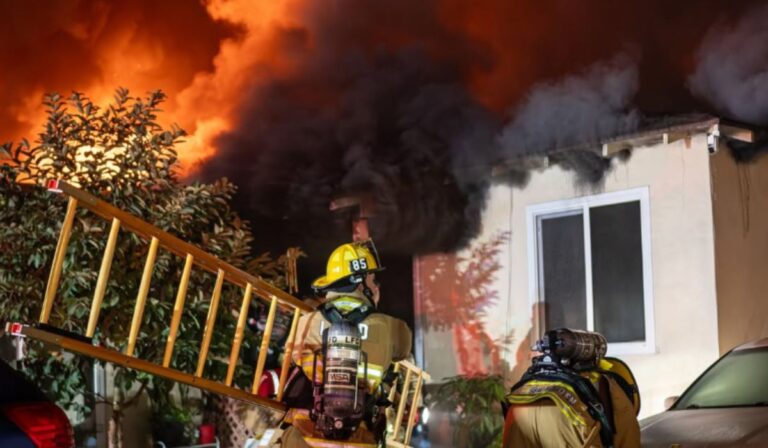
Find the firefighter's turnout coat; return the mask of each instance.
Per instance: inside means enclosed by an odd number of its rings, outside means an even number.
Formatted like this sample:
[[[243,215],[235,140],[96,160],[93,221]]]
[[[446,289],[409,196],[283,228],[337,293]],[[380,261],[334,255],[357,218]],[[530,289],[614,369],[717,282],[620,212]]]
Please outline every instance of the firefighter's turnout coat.
[[[373,312],[359,323],[362,340],[362,350],[367,353],[367,371],[369,382],[369,391],[373,393],[381,382],[384,374],[393,362],[410,358],[412,345],[412,332],[404,321],[385,314]],[[313,374],[313,366],[316,351],[322,351],[322,330],[329,328],[331,324],[320,311],[314,311],[301,317],[298,323],[295,343],[292,358],[295,365],[299,366],[311,382]],[[308,412],[301,410],[290,410],[285,422],[293,424],[284,433],[281,439],[283,447],[304,447],[311,446],[326,447],[349,446],[369,446],[365,443],[355,444],[352,439],[360,440],[368,438],[358,433],[365,431],[364,426],[360,427],[349,442],[326,440],[300,433],[295,427],[309,427]],[[320,368],[314,373],[317,381],[322,381],[322,367],[319,361]],[[361,379],[363,372],[362,368],[357,372]]]
[[[604,448],[600,435],[601,424],[591,416],[585,404],[570,385],[561,382],[545,380],[531,380],[518,387],[506,399],[510,405],[505,418],[503,442],[504,448],[587,448]],[[614,379],[595,372],[585,374],[596,387],[602,376],[609,386],[610,405],[615,433],[613,439],[613,448],[640,448],[640,431],[633,404]]]
[[[374,312],[366,317],[359,325],[362,338],[362,350],[367,353],[369,385],[371,390],[378,386],[386,369],[394,362],[409,358],[411,353],[412,335],[410,328],[404,321],[385,314]],[[319,310],[301,317],[298,323],[296,339],[292,356],[294,363],[301,367],[307,378],[312,379],[314,354],[317,350],[322,350],[322,331],[332,324],[325,318]],[[322,381],[322,371],[319,371],[317,380]],[[361,369],[359,376],[363,373]]]

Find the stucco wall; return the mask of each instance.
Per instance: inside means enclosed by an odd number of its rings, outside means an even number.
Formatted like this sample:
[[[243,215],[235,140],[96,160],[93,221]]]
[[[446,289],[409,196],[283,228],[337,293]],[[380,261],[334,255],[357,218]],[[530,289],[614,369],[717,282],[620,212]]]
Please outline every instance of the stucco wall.
[[[737,164],[722,144],[720,150],[711,160],[713,194],[712,198],[714,215],[717,280],[719,332],[720,351],[724,352],[744,342],[768,336],[768,300],[765,295],[768,290],[768,276],[765,269],[768,264],[768,209],[764,202],[765,193],[768,189],[768,157],[758,157],[754,162]]]
[[[663,402],[666,397],[680,394],[718,355],[717,310],[715,290],[714,245],[708,152],[705,134],[693,136],[688,145],[682,140],[666,145],[635,149],[630,159],[624,162],[614,160],[612,168],[600,186],[578,186],[572,173],[556,166],[534,173],[525,188],[493,187],[485,214],[482,239],[499,231],[511,231],[510,241],[500,256],[503,267],[496,276],[495,287],[500,294],[500,300],[485,318],[486,330],[494,338],[513,331],[514,341],[503,354],[511,369],[508,380],[513,381],[527,366],[525,349],[531,343],[526,338],[531,328],[531,307],[529,299],[529,267],[527,249],[526,206],[535,204],[634,188],[648,187],[651,219],[651,245],[656,349],[654,354],[621,356],[633,370],[639,383],[643,402],[642,417],[663,411]],[[426,350],[425,358],[447,356],[445,352]],[[439,378],[454,372],[433,372]]]

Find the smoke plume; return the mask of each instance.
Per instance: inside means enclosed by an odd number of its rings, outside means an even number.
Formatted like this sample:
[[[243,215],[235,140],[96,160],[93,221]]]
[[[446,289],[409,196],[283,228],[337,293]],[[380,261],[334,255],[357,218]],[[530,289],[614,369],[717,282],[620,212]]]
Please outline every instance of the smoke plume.
[[[456,71],[450,66],[430,59],[423,49],[407,47],[394,51],[376,51],[370,54],[355,51],[337,52],[338,47],[305,49],[300,44],[295,49],[303,54],[304,67],[296,73],[259,86],[252,91],[233,129],[218,140],[220,151],[204,168],[206,175],[211,177],[228,176],[240,186],[239,198],[261,223],[279,215],[305,237],[326,238],[329,226],[328,207],[335,194],[371,194],[376,204],[375,214],[370,223],[372,232],[389,250],[418,251],[449,250],[465,242],[477,232],[488,179],[496,119],[477,103],[457,80]]]
[[[748,10],[736,23],[719,23],[710,30],[698,50],[696,69],[689,79],[689,85],[693,93],[709,102],[728,117],[752,124],[768,125],[768,25],[768,4]]]
[[[636,130],[640,120],[640,113],[632,107],[632,100],[638,90],[638,76],[636,62],[627,54],[621,54],[606,62],[595,64],[580,74],[568,76],[557,82],[544,83],[533,87],[530,93],[514,111],[512,121],[502,130],[499,140],[501,158],[513,158],[523,155],[547,154],[556,159],[565,167],[574,169],[581,179],[594,182],[600,180],[609,163],[600,156],[598,148],[601,141],[607,138]]]
[[[635,128],[639,116],[630,101],[645,111],[684,112],[697,105],[682,86],[694,67],[694,55],[706,29],[717,18],[753,6],[754,0],[729,0],[611,2],[603,0],[573,1],[431,0],[281,0],[267,1],[238,0],[109,2],[101,0],[18,2],[0,0],[0,63],[7,69],[0,72],[0,141],[34,136],[43,117],[39,101],[44,92],[82,90],[101,103],[120,85],[137,94],[160,88],[170,97],[161,119],[181,124],[191,135],[179,149],[185,174],[231,177],[240,187],[239,206],[260,233],[256,248],[280,248],[297,243],[316,254],[307,241],[349,238],[328,212],[329,201],[339,194],[364,192],[373,196],[378,208],[371,221],[372,231],[384,247],[408,254],[458,248],[477,232],[492,167],[498,161],[544,152],[588,181],[599,180],[608,164],[591,146],[605,136]],[[703,47],[719,50],[721,62],[740,57],[739,63],[698,64],[696,93],[715,99],[724,82],[739,92],[739,78],[760,84],[765,68],[765,31],[757,18],[747,18],[727,30],[734,42],[751,41],[729,53],[711,36]],[[738,118],[760,117],[761,96],[743,93],[712,102],[720,107],[729,98],[742,98],[731,108],[745,107],[759,112],[732,112]],[[629,46],[641,50],[643,60],[613,56]],[[515,165],[514,183],[524,181],[527,167]],[[734,75],[699,75],[725,70],[729,64],[739,68]],[[765,7],[751,14],[765,19]],[[588,150],[557,151],[575,145]]]

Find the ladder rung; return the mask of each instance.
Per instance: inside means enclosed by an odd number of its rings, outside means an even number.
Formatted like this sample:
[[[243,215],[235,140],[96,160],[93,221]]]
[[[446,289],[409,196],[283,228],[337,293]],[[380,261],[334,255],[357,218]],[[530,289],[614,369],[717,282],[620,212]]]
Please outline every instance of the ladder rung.
[[[70,197],[68,203],[65,217],[55,251],[53,263],[50,273],[40,318],[40,323],[48,323],[54,299],[57,291],[63,264],[70,237],[78,202],[74,197]]]
[[[292,360],[292,356],[296,331],[299,318],[300,318],[300,311],[295,308],[293,318],[289,334],[285,344],[284,357],[279,380],[277,399],[278,401],[282,401],[285,385]]]
[[[132,356],[134,352],[136,342],[139,332],[152,275],[158,248],[158,239],[154,237],[150,241],[150,246],[141,280],[129,335],[128,344],[126,350],[126,355]]]
[[[276,313],[277,303],[277,297],[273,296],[270,306],[267,320],[260,348],[252,389],[252,393],[257,394],[258,392],[269,347],[269,342],[270,340]]]
[[[240,310],[240,314],[239,315],[229,360],[229,364],[225,383],[227,386],[231,386],[243,338],[244,329],[246,324],[249,307],[252,295],[252,286],[249,282],[246,287]]]
[[[86,334],[87,337],[93,337],[97,325],[101,307],[109,276],[120,226],[120,222],[118,218],[113,218],[108,240],[106,245],[99,274],[96,285]]]
[[[203,340],[198,361],[196,373],[196,377],[202,377],[213,332],[224,278],[224,271],[220,269],[218,272],[216,282],[208,312],[208,316],[206,322]]]
[[[178,329],[183,311],[187,290],[191,269],[194,262],[194,258],[191,254],[187,254],[184,267],[180,281],[176,299],[172,318],[163,359],[163,367],[169,367],[172,359],[172,355]]]

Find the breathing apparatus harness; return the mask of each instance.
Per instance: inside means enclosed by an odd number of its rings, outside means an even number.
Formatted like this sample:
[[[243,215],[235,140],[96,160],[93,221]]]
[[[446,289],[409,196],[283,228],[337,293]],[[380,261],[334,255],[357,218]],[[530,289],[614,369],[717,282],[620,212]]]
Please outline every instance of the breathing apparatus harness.
[[[597,389],[589,379],[580,374],[584,371],[598,371],[599,360],[604,357],[607,349],[607,343],[604,337],[597,333],[562,328],[548,331],[541,340],[537,341],[533,349],[544,354],[533,359],[532,366],[528,369],[519,382],[512,387],[512,392],[531,381],[549,381],[566,384],[571,387],[585,405],[590,416],[600,424],[600,437],[603,447],[612,448],[615,431],[609,385],[604,377],[600,376],[599,385]],[[505,402],[502,406],[505,416],[509,405]]]
[[[315,422],[315,426],[327,439],[340,440],[349,438],[356,430],[365,416],[367,406],[368,384],[368,372],[367,353],[362,350],[362,339],[358,325],[374,311],[372,306],[363,304],[345,313],[336,306],[333,301],[328,301],[319,308],[320,312],[331,325],[322,332],[322,349],[314,352],[312,377],[313,387],[313,406],[310,412],[310,418]],[[322,355],[322,380],[318,380],[318,359]],[[363,369],[363,378],[359,377],[359,367],[362,363]]]
[[[323,304],[319,309],[325,319],[331,323],[330,327],[322,330],[322,348],[314,353],[312,372],[313,394],[313,406],[309,416],[315,421],[315,427],[328,439],[347,439],[356,429],[364,418],[377,437],[377,428],[382,426],[377,409],[386,405],[385,400],[378,399],[369,393],[367,353],[362,350],[362,339],[358,325],[375,311],[375,292],[367,282],[368,276],[384,269],[381,263],[373,241],[369,239],[341,245],[335,249],[329,258],[326,269],[326,275],[315,280],[311,286],[319,294],[334,292],[338,296]],[[318,359],[322,355],[322,379],[318,379]],[[358,377],[358,369],[362,365],[363,378]],[[362,297],[357,293],[353,298],[353,292],[360,290]]]

